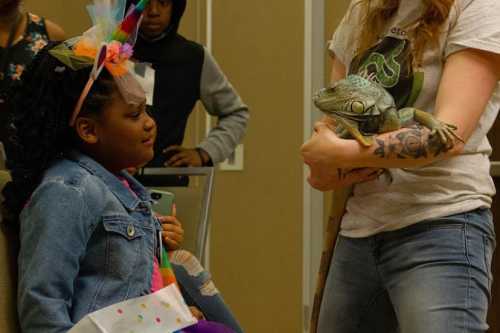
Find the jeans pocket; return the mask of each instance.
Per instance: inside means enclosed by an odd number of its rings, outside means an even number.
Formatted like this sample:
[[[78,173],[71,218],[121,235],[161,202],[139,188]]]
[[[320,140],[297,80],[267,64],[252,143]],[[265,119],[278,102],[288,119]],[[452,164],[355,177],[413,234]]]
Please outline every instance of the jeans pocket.
[[[443,223],[435,222],[437,223],[432,223],[428,225],[428,228],[432,230],[439,229],[455,229],[460,230],[464,228],[464,223],[454,222],[447,222]]]
[[[488,287],[490,294],[491,292],[492,284],[493,280],[492,263],[493,257],[493,253],[495,249],[495,241],[488,236],[487,235],[483,235],[484,257],[484,263],[488,278]]]

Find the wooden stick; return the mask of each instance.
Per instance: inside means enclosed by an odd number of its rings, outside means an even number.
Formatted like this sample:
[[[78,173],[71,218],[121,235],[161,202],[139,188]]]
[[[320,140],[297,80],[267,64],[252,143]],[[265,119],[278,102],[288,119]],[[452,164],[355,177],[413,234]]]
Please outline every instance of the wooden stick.
[[[318,276],[312,312],[311,314],[310,333],[317,333],[320,311],[326,283],[335,246],[340,229],[340,224],[345,211],[345,207],[348,199],[351,195],[352,191],[352,187],[339,190],[333,192],[330,215],[327,226],[323,249]]]

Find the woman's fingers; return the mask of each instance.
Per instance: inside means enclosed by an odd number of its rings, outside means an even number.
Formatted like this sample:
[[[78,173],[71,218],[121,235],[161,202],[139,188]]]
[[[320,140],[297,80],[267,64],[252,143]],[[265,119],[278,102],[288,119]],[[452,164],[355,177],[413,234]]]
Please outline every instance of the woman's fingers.
[[[317,122],[316,122],[314,126],[314,132],[320,132],[320,131],[325,129],[329,129],[329,127],[325,122],[321,121]]]
[[[373,179],[378,177],[383,171],[382,169],[372,168],[361,168],[363,169],[358,169],[352,170],[347,173],[347,177],[350,177],[350,180],[355,183],[356,182],[360,182]]]
[[[334,190],[350,186],[354,184],[374,180],[383,172],[383,169],[371,168],[360,168],[362,169],[346,170],[336,170],[323,173],[317,173],[312,170],[308,180],[309,184],[317,190],[324,191]]]

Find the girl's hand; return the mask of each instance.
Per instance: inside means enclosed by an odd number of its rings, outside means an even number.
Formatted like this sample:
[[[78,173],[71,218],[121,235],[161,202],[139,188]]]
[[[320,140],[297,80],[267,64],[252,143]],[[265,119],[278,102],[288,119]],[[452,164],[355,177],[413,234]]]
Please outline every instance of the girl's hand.
[[[162,233],[163,241],[168,250],[175,250],[179,249],[184,239],[184,231],[180,222],[176,217],[176,207],[174,203],[172,211],[172,216],[158,216],[159,221],[162,225],[163,230]]]
[[[204,315],[197,307],[191,306],[190,305],[189,309],[192,315],[198,320],[204,320],[206,319]]]
[[[381,171],[376,168],[366,168],[348,169],[343,166],[349,165],[349,158],[355,153],[349,150],[351,146],[344,145],[347,140],[338,138],[332,130],[332,122],[320,121],[315,126],[313,136],[302,146],[301,150],[304,161],[310,168],[310,175],[308,180],[312,187],[322,191],[334,190],[352,185],[357,183],[369,181],[377,178]]]

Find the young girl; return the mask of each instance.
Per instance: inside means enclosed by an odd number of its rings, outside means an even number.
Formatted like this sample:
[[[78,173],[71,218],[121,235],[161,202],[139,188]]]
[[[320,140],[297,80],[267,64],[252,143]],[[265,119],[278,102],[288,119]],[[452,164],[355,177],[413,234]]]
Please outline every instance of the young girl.
[[[88,313],[127,299],[147,294],[162,287],[158,280],[157,257],[162,226],[152,213],[150,194],[123,169],[146,163],[152,158],[156,129],[155,123],[145,111],[145,103],[135,106],[126,103],[113,78],[105,70],[91,88],[73,125],[69,126],[74,107],[89,75],[89,70],[72,71],[48,53],[53,47],[48,47],[36,59],[24,78],[23,84],[10,101],[16,115],[15,153],[11,162],[13,181],[6,189],[6,201],[10,210],[20,214],[20,235],[18,311],[23,332],[65,332]],[[220,325],[214,324],[199,332],[231,332]],[[170,222],[177,222],[173,216]]]
[[[491,263],[495,237],[490,207],[495,188],[489,173],[491,148],[486,137],[500,107],[500,2],[496,0],[357,0],[352,2],[348,13],[334,35],[331,46],[333,57],[332,82],[351,74],[361,75],[385,87],[393,96],[398,107],[412,106],[431,113],[440,121],[457,125],[456,134],[465,140],[466,145],[456,140],[453,148],[447,147],[427,129],[417,126],[375,136],[374,145],[365,149],[357,141],[340,139],[329,128],[334,125],[326,120],[317,124],[314,135],[302,148],[304,159],[311,169],[310,184],[318,189],[329,190],[355,184],[353,196],[349,199],[331,265],[322,304],[318,331],[322,333],[333,332],[487,332],[486,320],[492,280]],[[380,177],[373,179],[372,168],[385,169]],[[336,169],[344,169],[340,178]]]
[[[132,106],[126,103],[117,89],[114,81],[105,69],[93,86],[85,101],[73,127],[69,126],[70,117],[83,87],[89,76],[89,70],[72,71],[44,49],[24,77],[25,81],[14,95],[10,104],[14,109],[16,130],[15,151],[11,163],[13,182],[6,189],[6,202],[11,210],[20,214],[20,235],[18,311],[23,332],[65,332],[86,314],[111,304],[150,293],[154,257],[159,241],[156,236],[161,226],[151,215],[150,198],[146,190],[121,169],[146,162],[152,158],[156,129],[155,123],[144,110],[144,105]],[[131,190],[124,186],[123,181],[129,182]]]

